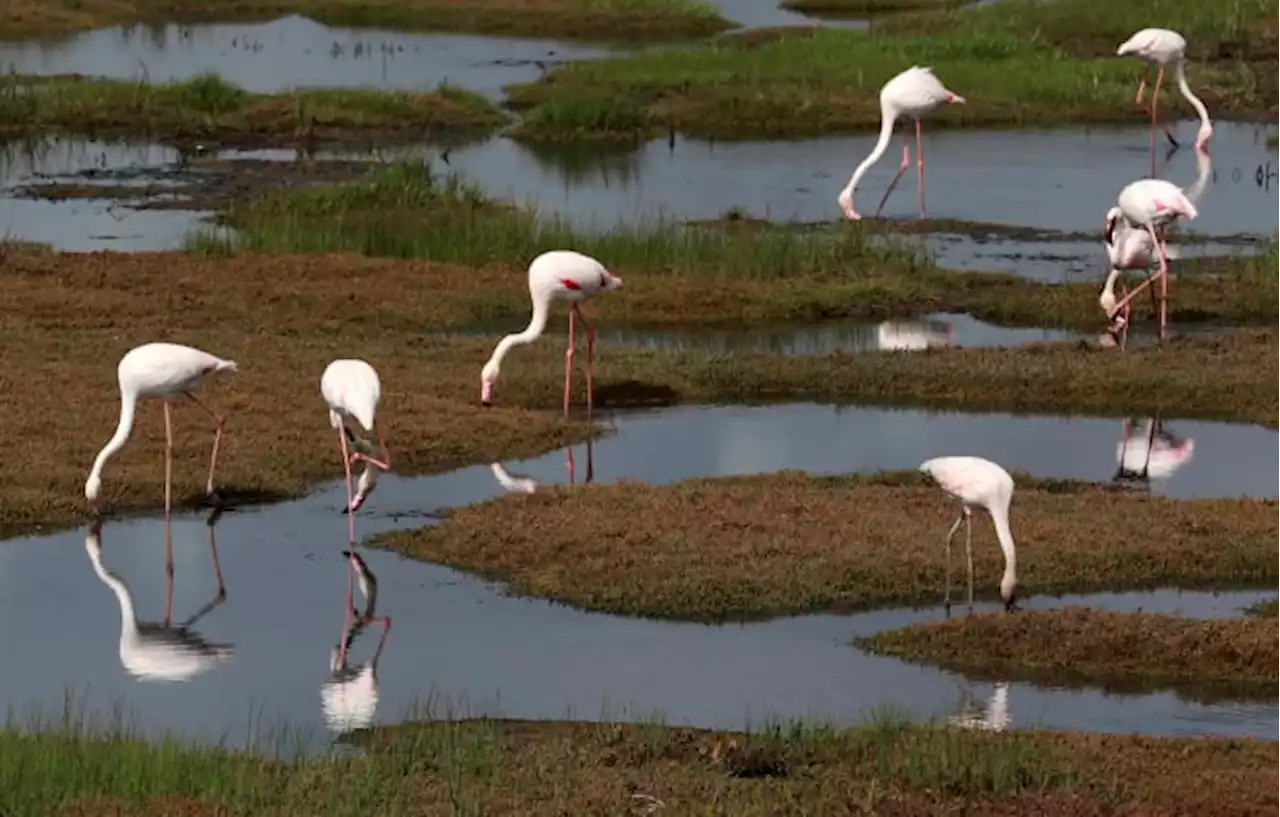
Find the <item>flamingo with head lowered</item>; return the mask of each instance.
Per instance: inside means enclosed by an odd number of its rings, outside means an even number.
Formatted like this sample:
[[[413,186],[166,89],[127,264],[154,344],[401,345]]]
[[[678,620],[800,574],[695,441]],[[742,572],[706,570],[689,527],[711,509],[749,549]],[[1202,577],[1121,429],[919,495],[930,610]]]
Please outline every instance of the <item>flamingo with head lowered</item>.
[[[578,303],[599,293],[619,289],[623,280],[608,270],[597,260],[577,252],[560,250],[543,253],[535,258],[528,269],[528,283],[532,305],[532,314],[529,324],[523,331],[505,336],[497,345],[491,357],[481,371],[481,404],[487,407],[492,405],[494,385],[499,377],[501,363],[512,347],[531,343],[543,334],[553,301],[569,302],[569,335],[566,353],[563,408],[567,417],[571,399],[572,368],[575,349],[575,320],[581,322],[586,329],[587,345],[586,378],[588,415],[592,409],[594,373],[594,329],[581,314]]]
[[[1171,29],[1147,28],[1139,31],[1118,47],[1117,56],[1138,56],[1148,61],[1135,98],[1135,104],[1141,105],[1152,62],[1159,66],[1151,103],[1151,137],[1153,150],[1155,129],[1158,125],[1158,101],[1166,66],[1172,65],[1179,90],[1196,111],[1201,121],[1195,144],[1197,149],[1205,150],[1212,135],[1212,124],[1207,110],[1202,102],[1191,90],[1185,75],[1185,53],[1187,42],[1181,35]],[[1167,140],[1175,149],[1180,145],[1166,123],[1163,128]]]
[[[949,530],[944,543],[947,564],[944,604],[949,614],[951,585],[951,541],[962,522],[966,523],[966,551],[968,567],[968,604],[972,610],[974,595],[973,583],[974,575],[972,548],[972,508],[977,507],[986,509],[991,517],[1005,558],[1005,569],[999,587],[1005,610],[1013,611],[1017,593],[1016,550],[1009,523],[1009,509],[1014,489],[1013,479],[1005,469],[987,459],[969,456],[947,456],[928,460],[920,465],[920,471],[930,476],[949,494],[961,502],[961,514]]]
[[[963,104],[965,100],[942,85],[930,68],[913,66],[889,80],[881,89],[880,98],[882,125],[878,140],[871,153],[855,170],[849,182],[838,196],[838,201],[847,218],[854,220],[861,218],[854,205],[854,194],[861,177],[886,151],[897,119],[904,116],[914,118],[916,134],[919,218],[925,217],[924,192],[924,162],[921,118],[943,104]],[[900,167],[881,200],[874,215],[878,217],[888,197],[910,165],[908,136],[903,133],[903,152]]]
[[[96,502],[101,488],[101,473],[107,460],[121,449],[129,439],[134,422],[138,402],[146,397],[162,399],[166,439],[165,458],[165,518],[170,516],[171,498],[173,438],[171,412],[171,399],[184,395],[214,420],[214,438],[205,493],[215,498],[214,478],[219,448],[225,425],[224,419],[191,393],[206,377],[214,373],[237,370],[237,364],[191,347],[168,343],[149,343],[134,348],[124,355],[118,364],[117,375],[121,399],[119,420],[115,433],[97,455],[85,484],[85,497],[92,504]],[[173,571],[170,557],[166,569]]]

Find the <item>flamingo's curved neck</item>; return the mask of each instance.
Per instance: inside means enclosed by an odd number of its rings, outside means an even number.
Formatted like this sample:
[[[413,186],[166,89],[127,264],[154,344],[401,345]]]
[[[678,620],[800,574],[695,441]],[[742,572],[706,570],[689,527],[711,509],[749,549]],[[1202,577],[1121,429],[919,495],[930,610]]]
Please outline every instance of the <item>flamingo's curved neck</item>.
[[[129,438],[134,421],[138,396],[134,390],[122,388],[120,412],[118,424],[114,434],[98,454],[93,464],[90,475],[89,480],[92,481],[100,477],[101,472],[107,460],[121,449]]]
[[[888,146],[898,114],[891,106],[882,105],[882,124],[879,137],[871,153],[858,165],[844,191],[852,193],[856,188],[861,178],[872,165],[881,158]]]
[[[1194,205],[1198,204],[1206,189],[1212,173],[1212,160],[1206,151],[1196,150],[1197,176],[1195,181],[1190,187],[1186,188],[1184,192],[1189,201]]]
[[[131,594],[126,584],[103,566],[100,555],[95,554],[91,558],[93,568],[98,577],[113,593],[116,597],[120,608],[121,624],[120,646],[122,650],[137,644],[139,640],[139,634],[136,617],[136,613]]]
[[[1211,126],[1210,118],[1206,108],[1199,98],[1193,93],[1186,78],[1184,60],[1178,60],[1175,64],[1175,72],[1177,85],[1182,95],[1192,106],[1196,111],[1200,119],[1202,128]]]
[[[504,357],[513,346],[529,344],[540,337],[545,328],[548,318],[550,297],[544,295],[534,294],[532,298],[533,308],[529,324],[523,331],[505,336],[498,343],[490,359],[489,364],[500,365]]]
[[[1002,592],[1006,593],[1012,590],[1017,581],[1017,561],[1015,545],[1010,528],[1008,514],[1008,504],[1003,504],[992,508],[991,515],[996,533],[1005,558],[1005,568],[1001,583]]]

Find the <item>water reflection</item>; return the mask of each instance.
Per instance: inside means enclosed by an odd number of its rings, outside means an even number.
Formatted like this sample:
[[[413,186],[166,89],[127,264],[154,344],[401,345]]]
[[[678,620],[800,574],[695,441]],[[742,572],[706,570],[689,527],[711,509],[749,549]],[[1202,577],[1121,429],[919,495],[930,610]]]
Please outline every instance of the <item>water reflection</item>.
[[[489,464],[491,471],[501,487],[508,492],[533,494],[539,489],[539,481],[527,475],[509,473],[502,464],[497,462]],[[585,444],[586,462],[586,473],[583,481],[584,485],[594,483],[594,443],[589,439]],[[576,461],[572,446],[567,446],[564,450],[568,485],[576,485]]]
[[[947,723],[957,727],[989,731],[1004,731],[1010,727],[1011,719],[1008,700],[1010,684],[1006,682],[997,683],[985,704],[978,704],[973,693],[972,688],[968,683],[962,682],[962,686],[960,712],[947,718]]]
[[[126,583],[104,566],[102,558],[102,520],[95,522],[85,537],[85,549],[93,569],[99,579],[115,596],[120,607],[121,623],[119,654],[120,662],[130,674],[141,681],[186,681],[231,659],[235,651],[232,644],[205,641],[193,628],[198,621],[226,600],[226,591],[218,556],[215,527],[221,515],[218,509],[207,520],[208,539],[217,588],[216,595],[193,615],[175,626],[172,621],[173,574],[166,571],[165,610],[163,622],[138,621],[132,594]],[[166,519],[166,541],[171,540],[171,523]]]
[[[391,624],[390,617],[376,615],[378,592],[378,580],[360,554],[344,550],[343,556],[350,559],[357,574],[359,586],[366,603],[363,612],[351,610],[352,623],[330,654],[330,678],[322,684],[320,693],[324,720],[330,730],[340,733],[370,726],[375,718],[379,700],[378,664],[387,640]],[[381,634],[372,656],[364,663],[350,664],[349,651],[354,642],[371,624],[380,626]]]
[[[1167,430],[1159,417],[1150,417],[1137,424],[1131,419],[1125,419],[1116,448],[1117,471],[1112,479],[1116,482],[1150,489],[1151,480],[1166,480],[1190,461],[1195,449],[1195,439],[1180,437]]]
[[[879,350],[921,350],[955,345],[956,333],[951,325],[943,321],[911,322],[892,321],[880,323],[877,327],[877,341]]]

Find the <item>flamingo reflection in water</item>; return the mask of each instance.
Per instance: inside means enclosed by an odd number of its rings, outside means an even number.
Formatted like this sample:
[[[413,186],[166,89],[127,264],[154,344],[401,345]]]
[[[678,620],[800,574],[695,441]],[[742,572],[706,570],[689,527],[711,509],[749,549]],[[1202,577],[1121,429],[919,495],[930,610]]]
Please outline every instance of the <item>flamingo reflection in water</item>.
[[[1121,434],[1116,445],[1117,470],[1113,482],[1149,487],[1152,479],[1162,480],[1168,478],[1187,463],[1193,456],[1195,444],[1193,439],[1182,439],[1168,431],[1158,417],[1146,418],[1139,427],[1130,418],[1124,421]]]
[[[206,521],[209,544],[217,587],[216,595],[192,616],[175,626],[171,620],[173,581],[173,572],[166,571],[165,613],[162,623],[141,621],[137,619],[133,597],[126,583],[103,566],[101,535],[103,523],[100,519],[91,526],[85,540],[85,548],[94,572],[116,597],[120,608],[121,622],[119,654],[122,665],[135,678],[145,681],[186,681],[232,658],[235,649],[231,644],[208,642],[192,629],[194,624],[226,600],[226,593],[217,553],[215,526],[221,515],[221,509],[216,509]],[[171,523],[165,520],[167,542],[172,540]]]
[[[882,351],[901,350],[923,350],[931,348],[955,346],[955,330],[950,324],[940,321],[886,321],[877,325],[877,339],[878,349]]]
[[[988,731],[1006,731],[1011,723],[1008,700],[1009,682],[1001,682],[996,684],[986,706],[977,706],[970,687],[966,684],[963,689],[960,712],[946,719],[947,724],[958,727]]]
[[[532,494],[536,492],[539,486],[539,481],[527,475],[509,472],[501,463],[494,462],[490,464],[491,471],[501,487],[508,492]],[[593,445],[589,440],[585,445],[586,451],[586,473],[583,484],[591,484],[594,480],[594,468]],[[566,454],[566,466],[568,470],[570,485],[576,484],[575,465],[572,446],[565,448]]]
[[[358,552],[347,551],[342,555],[351,560],[357,575],[360,590],[365,599],[364,613],[351,610],[351,626],[347,629],[339,643],[332,648],[330,658],[331,677],[322,684],[320,693],[323,713],[326,723],[332,731],[339,733],[370,726],[375,718],[379,697],[377,666],[388,636],[391,623],[390,617],[376,617],[378,581]],[[348,663],[348,653],[353,641],[371,624],[381,625],[382,632],[373,656],[366,662],[354,666]]]

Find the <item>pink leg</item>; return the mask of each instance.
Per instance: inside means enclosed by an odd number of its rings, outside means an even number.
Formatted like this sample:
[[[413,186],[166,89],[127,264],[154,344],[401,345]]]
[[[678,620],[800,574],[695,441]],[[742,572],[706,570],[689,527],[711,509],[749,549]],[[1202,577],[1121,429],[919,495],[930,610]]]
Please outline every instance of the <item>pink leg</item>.
[[[922,126],[921,121],[917,118],[916,123],[917,155],[918,193],[919,216],[921,220],[925,218],[924,190],[925,182],[925,161],[923,153],[922,140]]]
[[[166,583],[164,613],[164,627],[169,627],[171,623],[173,584],[172,537],[171,521],[166,517],[165,524],[165,535]]]
[[[910,163],[909,146],[909,141],[907,136],[904,132],[903,139],[903,154],[899,169],[881,199],[874,216],[879,217],[882,210],[888,198],[899,181],[908,168]]]
[[[225,420],[208,406],[190,393],[186,393],[187,397],[204,411],[214,420],[215,426],[209,473],[206,486],[206,493],[210,496],[215,496],[214,485],[214,478],[220,442],[224,432]]]
[[[586,378],[587,384],[587,418],[591,419],[593,407],[594,365],[594,341],[595,335],[593,326],[588,322],[582,314],[579,307],[575,304],[573,310],[586,330],[587,342]]]
[[[357,452],[350,453],[349,463],[353,464],[360,461],[364,461],[374,465],[384,471],[391,471],[391,465],[388,451],[383,440],[379,434],[378,438],[379,446],[383,457],[379,459]]]
[[[565,462],[568,475],[568,480],[570,485],[575,484],[575,461],[573,453],[573,448],[571,445],[565,448],[566,458]]]
[[[575,338],[575,317],[577,313],[576,305],[569,310],[569,330],[568,345],[566,351],[563,409],[565,417],[568,417],[571,398],[572,367],[574,354]]]
[[[1163,239],[1157,237],[1154,230],[1148,225],[1148,230],[1152,237],[1156,247],[1160,264],[1160,279],[1161,291],[1159,299],[1159,340],[1162,345],[1166,338],[1168,289],[1168,266]]]
[[[1144,73],[1141,77],[1139,87],[1135,99],[1135,105],[1142,105],[1146,84],[1149,77],[1151,64],[1148,61],[1145,68]]]
[[[165,458],[165,517],[166,521],[170,520],[171,510],[172,457],[173,442],[171,412],[171,405],[169,399],[164,399],[163,406],[166,439]],[[171,554],[167,568],[171,573]]]

